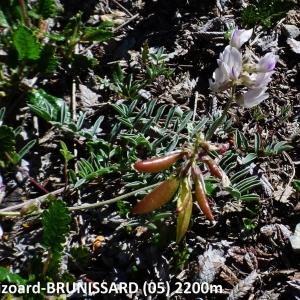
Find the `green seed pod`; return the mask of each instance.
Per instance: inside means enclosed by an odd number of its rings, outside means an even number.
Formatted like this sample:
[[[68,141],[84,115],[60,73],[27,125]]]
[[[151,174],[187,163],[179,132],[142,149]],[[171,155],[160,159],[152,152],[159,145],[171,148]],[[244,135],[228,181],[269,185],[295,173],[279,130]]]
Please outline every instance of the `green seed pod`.
[[[172,198],[177,190],[179,185],[179,181],[178,178],[173,176],[168,179],[162,183],[153,190],[147,195],[137,204],[131,209],[131,213],[142,214],[148,213],[153,211],[157,209],[165,204],[172,199]]]
[[[20,210],[20,214],[21,216],[33,213],[33,212],[41,210],[40,209],[40,202],[37,200],[32,200],[23,205],[21,209]]]
[[[190,179],[189,177],[185,177],[182,181],[178,195],[177,200],[177,204],[176,213],[179,213],[185,209],[189,201],[189,199],[191,191]]]
[[[186,207],[178,214],[177,221],[177,229],[176,227],[177,232],[176,239],[176,243],[179,243],[184,236],[188,228],[190,221],[192,212],[192,208],[193,204],[191,190],[189,190],[188,193],[188,201]]]

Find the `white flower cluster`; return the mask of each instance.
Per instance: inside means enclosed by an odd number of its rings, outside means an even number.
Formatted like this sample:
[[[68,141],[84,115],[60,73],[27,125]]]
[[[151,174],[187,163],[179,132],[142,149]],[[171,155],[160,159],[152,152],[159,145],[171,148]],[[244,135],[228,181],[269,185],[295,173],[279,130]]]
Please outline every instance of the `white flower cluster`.
[[[235,99],[237,103],[247,108],[249,108],[257,105],[268,98],[269,94],[265,92],[267,88],[267,84],[271,81],[271,77],[274,72],[273,70],[279,58],[279,56],[269,52],[256,63],[252,62],[249,57],[243,58],[240,49],[243,44],[249,40],[253,33],[253,29],[247,30],[240,30],[236,27],[233,32],[230,41],[230,45],[227,46],[217,61],[219,66],[213,74],[213,79],[209,80],[210,89],[215,92],[223,91],[238,85],[244,85],[250,89],[244,93],[239,91],[235,96]]]

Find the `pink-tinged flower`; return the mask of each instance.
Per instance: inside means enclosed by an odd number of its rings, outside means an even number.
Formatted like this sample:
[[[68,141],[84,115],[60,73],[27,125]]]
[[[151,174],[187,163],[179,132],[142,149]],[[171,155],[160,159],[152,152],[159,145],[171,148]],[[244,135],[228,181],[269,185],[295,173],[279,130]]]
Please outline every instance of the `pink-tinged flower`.
[[[271,77],[274,72],[275,71],[269,71],[271,72],[261,73],[257,73],[250,75],[252,76],[254,81],[254,85],[252,85],[256,88],[260,88],[259,87],[263,88],[263,87],[267,86],[267,85],[272,79]]]
[[[238,30],[238,27],[235,27],[230,40],[230,46],[240,49],[242,45],[248,41],[251,37],[253,32],[253,29],[247,30],[241,29],[243,30]]]
[[[219,67],[218,67],[213,74],[214,83],[210,78],[209,82],[211,90],[216,92],[224,90],[228,88],[229,80],[237,80],[240,75],[242,68],[242,55],[235,47],[227,46],[222,54],[221,52],[218,62]]]
[[[209,79],[209,85],[211,90],[215,92],[226,90],[228,88],[230,81],[229,83],[229,78],[226,73],[223,72],[221,67],[220,67],[216,69],[212,76],[214,80],[214,81],[211,79]]]
[[[267,86],[267,85],[272,79],[271,77],[274,72],[275,71],[270,71],[272,72],[262,73],[253,73],[252,75],[244,74],[242,76],[242,84],[248,87],[262,88]]]
[[[266,88],[254,88],[252,89],[251,89],[245,93],[236,95],[236,102],[240,105],[246,108],[250,108],[255,106],[261,103],[261,102],[269,97],[269,95],[270,94],[266,93],[265,94]]]
[[[278,62],[279,56],[277,55],[272,54],[274,53],[268,53],[263,57],[262,57],[258,63],[256,72],[268,72],[272,71],[275,67],[277,60]]]

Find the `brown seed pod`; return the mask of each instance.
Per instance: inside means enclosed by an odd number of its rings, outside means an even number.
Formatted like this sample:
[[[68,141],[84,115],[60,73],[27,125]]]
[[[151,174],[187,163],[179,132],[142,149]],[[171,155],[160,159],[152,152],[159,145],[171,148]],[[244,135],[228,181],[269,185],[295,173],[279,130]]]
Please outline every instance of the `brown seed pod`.
[[[143,214],[151,212],[157,209],[165,204],[169,201],[171,200],[177,190],[179,185],[179,181],[177,177],[171,177],[165,181],[158,186],[147,195],[137,204],[131,209],[131,213]]]
[[[169,154],[162,156],[142,161],[135,163],[133,166],[137,171],[147,173],[156,173],[167,169],[180,159],[182,157],[187,153],[185,151],[181,151],[181,152]]]
[[[204,184],[202,182],[201,178],[202,174],[198,166],[197,166],[192,169],[192,173],[193,179],[195,186],[195,195],[200,208],[204,214],[210,221],[214,220],[208,200],[206,193]]]
[[[210,156],[206,155],[204,156],[202,156],[201,159],[205,164],[209,170],[211,174],[220,179],[222,179],[222,173],[220,169],[218,167],[215,162]]]

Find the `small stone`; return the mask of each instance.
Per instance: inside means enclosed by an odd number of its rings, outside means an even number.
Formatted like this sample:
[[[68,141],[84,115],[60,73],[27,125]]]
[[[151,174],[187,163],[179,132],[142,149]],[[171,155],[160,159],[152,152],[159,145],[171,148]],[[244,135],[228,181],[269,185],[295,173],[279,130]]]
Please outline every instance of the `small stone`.
[[[116,26],[119,26],[125,23],[125,20],[120,18],[116,18],[118,19],[114,19],[113,21]]]
[[[293,52],[296,52],[294,53],[300,54],[300,42],[292,38],[287,38],[287,42],[290,46]]]
[[[300,223],[298,223],[296,227],[294,235],[292,235],[289,237],[293,251],[297,253],[300,253]]]
[[[289,25],[283,24],[282,26],[282,30],[285,35],[289,38],[294,38],[294,39],[298,37],[300,35],[300,31],[298,27],[294,25]]]

